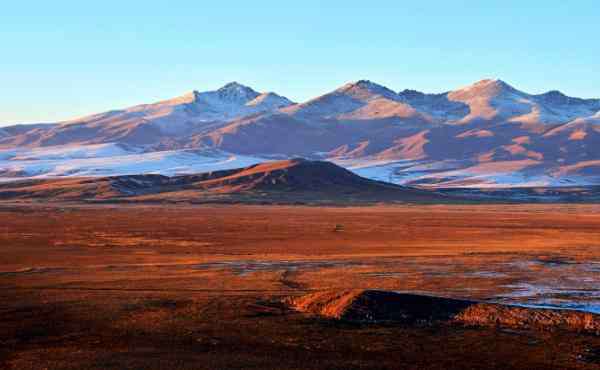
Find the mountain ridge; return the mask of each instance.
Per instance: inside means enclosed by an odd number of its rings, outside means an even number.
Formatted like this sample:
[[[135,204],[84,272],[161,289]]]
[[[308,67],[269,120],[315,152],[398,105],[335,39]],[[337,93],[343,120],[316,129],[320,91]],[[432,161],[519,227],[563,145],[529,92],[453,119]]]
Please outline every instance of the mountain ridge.
[[[397,92],[367,79],[350,82],[320,96],[297,104],[273,92],[260,92],[234,81],[216,90],[201,92],[196,90],[172,99],[115,110],[54,124],[4,127],[0,133],[0,150],[49,147],[69,145],[82,146],[116,143],[136,147],[145,152],[172,150],[218,150],[232,154],[262,158],[292,158],[297,156],[332,160],[338,163],[377,163],[384,161],[391,163],[384,176],[399,183],[438,186],[462,184],[518,183],[555,184],[567,181],[595,183],[600,177],[600,100],[570,97],[555,89],[538,95],[526,93],[499,79],[485,79],[452,91],[432,94],[406,89]]]

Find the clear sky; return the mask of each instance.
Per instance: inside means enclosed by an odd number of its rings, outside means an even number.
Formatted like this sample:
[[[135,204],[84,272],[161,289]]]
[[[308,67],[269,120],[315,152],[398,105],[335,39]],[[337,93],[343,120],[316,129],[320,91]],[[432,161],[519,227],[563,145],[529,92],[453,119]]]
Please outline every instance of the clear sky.
[[[27,122],[51,122],[177,96],[191,90],[210,90],[235,80],[261,91],[275,91],[298,102],[328,92],[349,81],[369,79],[397,90],[411,88],[429,92],[440,92],[463,86],[484,78],[500,78],[520,89],[535,93],[557,88],[570,95],[600,98],[600,4],[597,0],[457,1],[340,1],[334,0],[270,1],[194,1],[110,0],[97,1],[33,0],[3,2],[0,11],[0,125]]]

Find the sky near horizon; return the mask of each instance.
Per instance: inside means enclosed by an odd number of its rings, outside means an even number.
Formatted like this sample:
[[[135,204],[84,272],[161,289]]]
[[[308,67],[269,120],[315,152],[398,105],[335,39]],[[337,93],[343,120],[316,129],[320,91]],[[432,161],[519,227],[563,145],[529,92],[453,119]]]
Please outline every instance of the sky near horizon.
[[[349,81],[369,79],[395,90],[409,88],[429,92],[441,92],[467,85],[484,78],[499,78],[524,91],[538,93],[556,89],[573,96],[600,98],[600,30],[600,3],[591,0],[467,1],[318,1],[284,2],[271,0],[206,2],[181,0],[173,2],[107,0],[95,2],[36,0],[4,3],[0,12],[0,126],[19,123],[53,122],[178,96],[192,90],[213,90],[231,81],[237,81],[260,91],[274,91],[296,101],[303,101],[330,91]]]

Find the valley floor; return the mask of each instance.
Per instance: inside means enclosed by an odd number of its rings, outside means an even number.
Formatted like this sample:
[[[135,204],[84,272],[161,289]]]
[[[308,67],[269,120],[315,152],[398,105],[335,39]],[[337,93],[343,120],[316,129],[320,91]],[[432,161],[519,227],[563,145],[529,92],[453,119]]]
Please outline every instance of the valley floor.
[[[298,369],[400,368],[415,369],[600,369],[600,336],[554,331],[533,331],[440,325],[349,324],[296,313],[281,303],[283,298],[320,290],[358,288],[416,292],[449,297],[600,312],[600,205],[432,205],[353,207],[195,206],[3,206],[0,210],[0,368],[13,369],[219,369],[223,368]]]

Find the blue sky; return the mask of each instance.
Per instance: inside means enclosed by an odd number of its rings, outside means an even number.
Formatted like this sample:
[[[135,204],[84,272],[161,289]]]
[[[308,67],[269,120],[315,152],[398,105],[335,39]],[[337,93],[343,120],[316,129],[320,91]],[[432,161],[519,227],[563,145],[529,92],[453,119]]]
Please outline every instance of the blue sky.
[[[600,98],[600,44],[599,40],[600,6],[596,1],[384,1],[219,1],[108,1],[37,1],[5,2],[0,13],[0,124],[55,121],[180,95],[191,90],[210,90],[235,80],[263,91],[275,91],[299,102],[327,92],[348,81],[370,79],[396,90],[412,88],[428,92],[440,92],[466,85],[483,78],[500,78],[523,90],[535,93],[557,88],[570,95]]]

